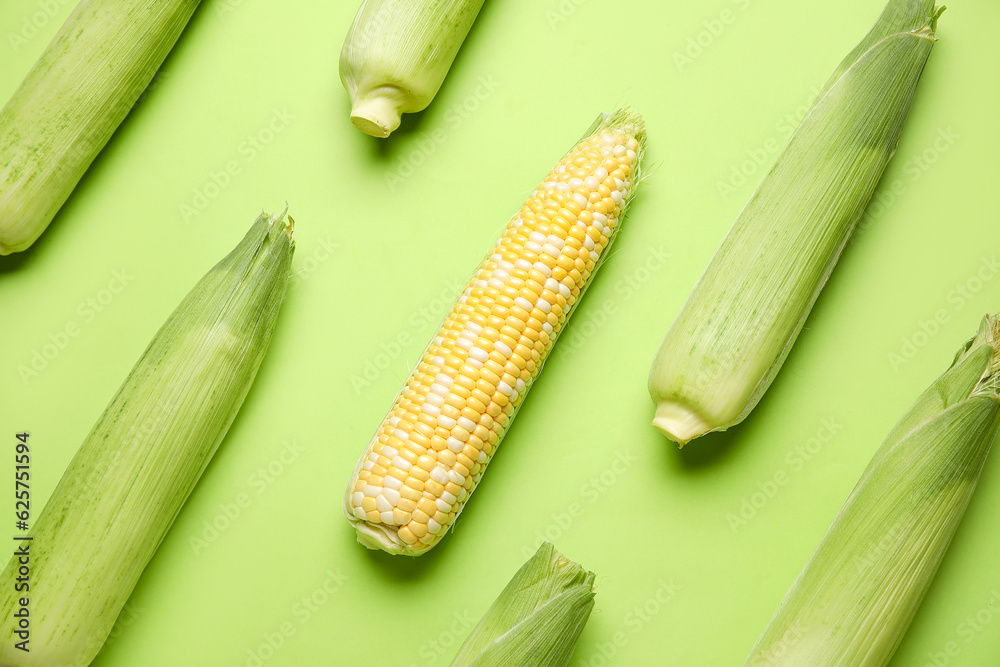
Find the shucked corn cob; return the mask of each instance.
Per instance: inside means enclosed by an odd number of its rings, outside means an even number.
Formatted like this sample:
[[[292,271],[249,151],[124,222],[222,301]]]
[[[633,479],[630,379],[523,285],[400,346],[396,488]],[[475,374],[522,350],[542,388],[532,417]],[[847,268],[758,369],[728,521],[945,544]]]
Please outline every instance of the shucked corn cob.
[[[971,499],[1000,422],[1000,316],[985,316],[977,335],[959,350],[951,366],[918,399],[887,436],[822,541],[792,587],[746,661],[745,667],[846,665],[872,667],[888,663],[924,597]]]
[[[198,282],[160,329],[77,452],[30,532],[30,591],[16,592],[17,555],[0,574],[0,667],[75,667],[90,664],[101,648],[146,565],[153,556],[229,428],[249,390],[267,348],[287,284],[293,248],[291,219],[261,215],[239,245]],[[18,598],[28,597],[31,622],[29,652],[16,649],[17,614],[23,607]]]
[[[515,216],[454,305],[356,467],[344,498],[345,515],[355,525],[360,543],[395,554],[420,555],[436,545],[456,519],[479,480],[568,317],[615,235],[635,187],[644,138],[643,122],[637,115],[621,111],[601,118],[593,129],[550,173]]]

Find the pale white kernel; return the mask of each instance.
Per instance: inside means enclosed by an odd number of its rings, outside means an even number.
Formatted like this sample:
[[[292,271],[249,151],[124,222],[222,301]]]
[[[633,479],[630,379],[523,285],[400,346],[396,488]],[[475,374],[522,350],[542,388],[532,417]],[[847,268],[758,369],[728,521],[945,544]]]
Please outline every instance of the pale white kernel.
[[[397,489],[398,487],[394,488],[386,486],[388,488],[384,488],[379,498],[383,498],[388,501],[391,506],[394,507],[400,502],[401,497]],[[393,479],[391,476],[386,478],[386,481]],[[384,509],[379,511],[385,511]]]
[[[546,236],[536,231],[534,231],[529,235],[528,240],[541,244],[545,242]]]
[[[352,504],[356,507],[361,507],[362,503],[365,496],[361,491],[352,493]]]
[[[583,185],[583,181],[578,178],[574,177],[569,179],[568,184],[571,188],[576,189]]]
[[[447,491],[443,491],[440,499],[450,504],[454,504],[457,503],[457,497],[453,494]]]
[[[542,188],[548,189],[552,189],[556,187],[557,183],[552,181],[548,181],[542,184]]]
[[[533,305],[526,299],[519,296],[514,299],[514,304],[519,307],[530,313],[533,307]]]
[[[407,473],[412,467],[412,463],[408,461],[400,456],[397,456],[391,459],[391,465]]]
[[[495,289],[501,289],[504,287],[504,283],[500,280],[499,280],[494,277],[487,280],[488,287]]]
[[[479,279],[474,283],[475,287],[476,287],[484,289],[488,287],[487,281],[485,280]]]
[[[535,306],[540,310],[545,313],[549,313],[551,310],[551,304],[546,300],[540,297]]]
[[[474,345],[474,341],[464,338],[460,338],[456,341],[456,345],[466,350],[470,350]]]
[[[544,288],[549,290],[555,292],[559,290],[560,284],[556,280],[552,278],[548,278],[544,284]]]
[[[596,191],[600,187],[600,183],[597,178],[593,176],[589,176],[584,180],[584,184],[587,189],[591,191]]]
[[[584,237],[583,246],[588,250],[593,250],[595,246],[594,240],[588,235]]]
[[[460,335],[464,338],[468,338],[471,340],[477,340],[477,336],[482,332],[482,326],[473,322],[467,322],[464,330]]]
[[[375,463],[369,460],[365,461],[363,465],[363,469],[367,471],[372,471]]]
[[[533,268],[533,265],[525,259],[517,259],[514,264],[515,268],[523,270],[528,271]]]
[[[473,346],[469,351],[469,355],[472,359],[480,362],[481,363],[487,361],[489,358],[489,353],[478,346]]]
[[[389,501],[384,495],[380,495],[376,497],[376,509],[381,512],[389,512],[393,509],[393,505]]]
[[[559,236],[554,234],[550,234],[546,239],[548,243],[557,248],[561,249],[565,247],[566,241]]]
[[[541,273],[546,277],[550,277],[552,273],[551,269],[543,262],[539,261],[540,262],[536,262],[533,268]]]
[[[442,527],[438,522],[433,519],[429,519],[427,525],[428,533],[435,535],[439,533]]]
[[[444,415],[439,415],[437,418],[437,424],[443,428],[449,431],[454,428],[456,424],[456,420],[452,418],[448,417]]]
[[[466,359],[466,363],[477,370],[483,368],[484,362],[471,358]]]
[[[564,298],[569,299],[571,295],[571,291],[569,287],[561,283],[558,283],[557,288],[559,292]]]
[[[595,170],[593,175],[598,181],[603,182],[609,175],[607,171],[604,167],[600,167]]]
[[[533,253],[538,254],[542,254],[542,246],[532,241],[527,241],[524,246],[525,249]]]
[[[431,358],[431,364],[439,368],[445,366],[445,359],[440,356],[435,356]]]
[[[409,439],[409,433],[401,429],[398,428],[393,431],[393,435],[397,438],[404,441]]]
[[[463,442],[454,437],[449,437],[447,440],[447,445],[449,449],[455,453],[461,452],[465,445]]]
[[[433,469],[430,473],[430,477],[435,481],[443,485],[448,483],[449,479],[446,471],[442,468],[438,466]]]
[[[435,501],[436,506],[438,510],[444,513],[449,513],[452,508],[450,504],[446,502],[441,498],[437,498]]]
[[[566,183],[560,182],[557,184],[555,189],[560,192],[565,192],[570,190],[570,186]]]
[[[389,525],[393,525],[394,518],[393,517],[393,513],[390,509],[390,511],[382,511],[380,514],[380,518],[381,522]]]
[[[435,346],[440,346],[443,344],[444,340],[442,336],[438,335],[432,341]]]
[[[443,405],[445,401],[445,396],[434,393],[429,393],[425,399],[425,403],[437,407],[439,407]]]
[[[548,322],[543,322],[542,327],[543,331],[547,332],[546,333],[551,335],[553,331],[553,329],[552,325]]]
[[[388,445],[384,445],[380,453],[383,456],[390,459],[395,456],[399,453],[397,449]]]
[[[445,397],[448,395],[448,389],[445,387],[435,382],[430,386],[430,391],[440,396]]]
[[[560,255],[560,249],[550,244],[546,243],[542,248],[542,252],[554,258],[558,258]]]
[[[523,380],[518,376],[515,383],[515,388],[518,394],[523,394],[526,386]]]
[[[608,217],[603,214],[595,212],[593,215],[594,222],[599,224],[604,225],[608,222]]]
[[[630,149],[629,148],[626,152],[627,157],[629,161],[634,161],[636,157],[636,154],[634,150]]]
[[[616,178],[614,180],[615,185],[615,189],[620,191],[624,189],[625,185],[623,180]]]
[[[509,397],[513,392],[513,388],[508,384],[505,381],[501,380],[497,386],[497,389],[505,395]]]
[[[401,419],[397,416],[391,416],[388,421],[389,425],[393,427],[394,428],[398,426]]]
[[[589,202],[588,202],[587,198],[582,195],[578,193],[574,193],[573,198],[574,202],[583,209],[587,209],[586,208]]]
[[[493,273],[493,277],[500,281],[504,281],[509,278],[509,273],[501,268],[496,268]]]
[[[590,253],[590,259],[596,262],[599,258],[599,255],[595,250],[591,250]]]
[[[397,490],[403,487],[403,482],[395,477],[391,476],[384,477],[383,483],[386,488],[383,492],[390,490]]]
[[[464,485],[465,481],[465,477],[455,470],[449,470],[448,475],[449,481],[459,486]]]
[[[610,195],[613,200],[614,200],[616,204],[621,203],[622,199],[622,193],[618,190],[613,190]]]
[[[476,423],[469,419],[465,417],[458,417],[457,424],[463,428],[471,432],[475,429]]]
[[[622,145],[617,145],[614,150],[614,154],[616,157],[620,157],[626,154],[627,149]]]
[[[514,353],[509,346],[499,340],[494,342],[494,348],[504,356],[509,357]]]
[[[488,460],[488,456],[484,450],[480,450],[477,457],[477,462],[481,464],[486,464]]]

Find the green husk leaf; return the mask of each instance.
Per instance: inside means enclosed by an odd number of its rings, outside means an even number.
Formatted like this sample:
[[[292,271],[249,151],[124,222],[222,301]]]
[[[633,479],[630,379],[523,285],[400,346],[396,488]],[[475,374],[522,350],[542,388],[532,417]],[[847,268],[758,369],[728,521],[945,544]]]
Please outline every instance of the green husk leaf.
[[[548,542],[542,544],[534,556],[520,568],[462,646],[452,663],[452,667],[484,667],[517,665],[523,667],[559,667],[569,665],[576,643],[594,607],[594,575],[558,553]]]
[[[221,442],[247,394],[270,341],[287,284],[293,248],[291,222],[261,214],[239,245],[197,283],[159,330],[80,447],[31,530],[30,592],[15,592],[16,558],[0,573],[0,667],[69,667],[89,664],[101,648],[137,582]],[[30,597],[30,653],[15,649],[18,599],[22,594]]]
[[[26,249],[43,233],[92,163],[149,84],[199,4],[199,0],[82,0],[51,42],[0,113],[0,256]]]
[[[985,317],[977,335],[960,350],[952,366],[925,391],[891,431],[747,659],[746,666],[778,664],[801,665],[886,665],[902,638],[931,583],[967,507],[1000,423],[1000,373],[1000,319],[994,315]]]
[[[933,29],[939,11],[926,0],[891,0],[873,29],[839,66],[830,81],[732,227],[664,339],[649,375],[649,391],[658,411],[653,425],[681,445],[706,433],[729,428],[746,417],[774,379],[871,196],[896,147],[914,92],[935,40]]]

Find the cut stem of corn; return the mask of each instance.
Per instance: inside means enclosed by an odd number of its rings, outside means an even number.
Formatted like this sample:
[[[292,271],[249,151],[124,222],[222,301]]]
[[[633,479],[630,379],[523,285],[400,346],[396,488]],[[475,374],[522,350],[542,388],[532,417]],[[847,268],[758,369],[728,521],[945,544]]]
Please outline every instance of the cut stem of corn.
[[[417,112],[427,107],[436,95],[485,0],[364,0],[344,43],[340,58],[340,77],[352,100],[351,121],[358,129],[374,137],[385,138],[399,126],[402,113]]]
[[[928,588],[967,507],[1000,424],[1000,320],[997,315],[985,317],[977,335],[962,347],[950,368],[925,391],[891,431],[747,659],[745,665],[887,665]]]
[[[649,390],[657,410],[653,425],[681,445],[708,432],[723,430],[744,420],[775,377],[862,213],[894,151],[916,87],[935,40],[934,29],[940,10],[926,0],[890,0],[877,24],[841,64],[771,170],[742,211],[662,342],[649,376]]]
[[[40,236],[149,83],[199,4],[198,0],[82,0],[0,113],[0,255],[25,250]]]
[[[568,667],[578,639],[588,620],[594,605],[594,589],[595,575],[556,551],[552,544],[546,542],[517,572],[466,640],[452,663],[452,667],[481,667],[511,665],[522,667]]]
[[[260,216],[240,244],[200,280],[160,329],[77,452],[32,529],[30,590],[31,638],[29,653],[15,649],[13,613],[19,608],[15,588],[18,561],[14,557],[0,576],[0,666],[51,667],[86,665],[97,655],[148,562],[156,551],[237,414],[266,351],[286,287],[293,248],[291,218]]]
[[[583,140],[564,157],[513,218],[447,316],[358,463],[344,497],[344,511],[363,545],[396,554],[421,555],[439,542],[464,507],[571,312],[610,245],[635,188],[645,133],[639,116],[621,111],[601,118]]]

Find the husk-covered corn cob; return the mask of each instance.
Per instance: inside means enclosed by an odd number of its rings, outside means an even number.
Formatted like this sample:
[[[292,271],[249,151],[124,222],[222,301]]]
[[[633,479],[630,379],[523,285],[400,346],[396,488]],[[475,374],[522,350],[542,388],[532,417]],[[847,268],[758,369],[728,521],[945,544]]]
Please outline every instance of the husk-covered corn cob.
[[[835,665],[874,666],[888,663],[930,585],[972,495],[1000,423],[1000,319],[995,315],[985,317],[977,335],[962,347],[950,368],[920,396],[888,435],[819,546],[792,587],[745,663],[749,667],[764,665]]]
[[[866,38],[844,59],[729,232],[662,342],[649,376],[649,390],[657,411],[653,425],[681,445],[706,433],[727,428],[743,420],[763,395],[781,366],[896,148],[914,92],[936,37],[934,31],[939,11],[930,0],[891,0]]]
[[[160,329],[77,452],[29,534],[31,555],[30,592],[15,593],[16,557],[0,575],[0,666],[65,667],[89,664],[100,649],[141,574],[162,541],[234,419],[252,383],[268,345],[286,287],[293,248],[291,218],[260,216],[240,244],[199,281]],[[30,598],[30,653],[16,649],[14,614],[21,594]]]
[[[635,188],[645,133],[640,117],[621,110],[603,117],[551,172],[514,217],[450,311],[358,463],[344,496],[344,511],[363,545],[396,554],[419,555],[434,547],[452,525],[477,484],[554,343],[612,241]]]
[[[417,112],[427,107],[436,95],[485,0],[363,0],[343,46],[340,58],[340,77],[352,100],[351,121],[357,128],[374,137],[385,138],[399,126],[402,113]]]
[[[25,250],[40,236],[149,83],[199,4],[199,0],[82,0],[0,113],[0,255]]]
[[[452,662],[452,667],[482,667],[516,665],[520,667],[568,667],[578,639],[588,621],[594,605],[594,589],[595,575],[556,551],[552,544],[545,542],[514,576],[471,633]]]

